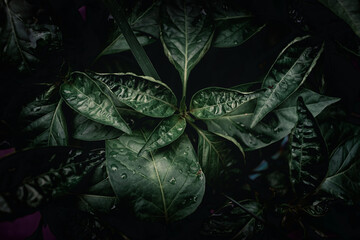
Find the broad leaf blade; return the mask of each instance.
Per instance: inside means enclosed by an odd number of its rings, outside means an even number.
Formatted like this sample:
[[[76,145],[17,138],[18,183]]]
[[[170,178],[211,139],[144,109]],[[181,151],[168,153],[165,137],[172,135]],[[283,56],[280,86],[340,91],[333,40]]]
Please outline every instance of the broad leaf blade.
[[[320,2],[325,6],[328,8],[347,23],[352,29],[359,38],[360,36],[360,2],[356,0],[317,0]]]
[[[205,6],[201,5],[201,1],[179,0],[171,0],[164,3],[160,13],[162,21],[161,28],[161,33],[160,37],[163,44],[165,53],[171,62],[176,68],[180,74],[185,96],[187,82],[190,72],[206,53],[210,46],[214,30],[214,27],[209,16],[206,12]]]
[[[315,65],[323,50],[323,45],[320,49],[318,46],[310,46],[306,45],[307,41],[302,40],[309,38],[306,36],[304,37],[299,37],[294,39],[280,54],[264,79],[262,86],[267,89],[261,97],[259,97],[251,125],[253,127],[270,112],[278,106],[301,86]]]
[[[138,153],[145,143],[150,133],[146,131],[134,131],[133,135],[129,136],[122,136],[116,140],[110,140],[106,141],[107,168],[109,173],[110,181],[115,192],[119,199],[128,199],[135,212],[139,218],[157,221],[165,221],[167,222],[179,220],[191,214],[199,205],[203,196],[205,188],[205,179],[196,158],[195,152],[187,136],[183,135],[176,141],[167,147],[150,153],[145,157],[138,157]]]
[[[173,115],[173,116],[167,118],[161,121],[155,129],[145,144],[140,151],[139,154],[140,155],[146,151],[150,151],[155,150],[161,148],[170,144],[176,140],[184,133],[186,126],[186,120],[181,116],[177,115]]]
[[[324,181],[321,186],[321,189],[337,197],[348,201],[351,203],[355,203],[359,202],[360,198],[360,177],[359,173],[360,169],[360,136],[356,136],[349,139],[339,146],[333,154],[330,159],[327,175]]]
[[[107,125],[112,126],[122,131],[127,133],[131,133],[131,130],[125,121],[121,116],[117,110],[115,105],[110,96],[107,95],[103,90],[104,88],[103,83],[96,81],[84,73],[75,72],[70,75],[70,82],[62,84],[60,90],[62,97],[67,104],[73,109],[86,117],[91,119],[97,122]]]
[[[321,182],[325,175],[324,169],[326,169],[328,164],[327,159],[327,152],[326,145],[322,136],[319,128],[315,119],[306,107],[302,98],[298,98],[297,110],[298,120],[290,136],[290,157],[289,161],[290,179],[294,190],[301,195],[306,194],[314,190]]]
[[[99,73],[92,73],[90,77],[101,81],[107,85],[118,99],[121,102],[141,113],[148,116],[162,118],[170,116],[175,112],[177,101],[176,97],[169,87],[163,83],[150,77],[142,76],[138,76],[132,73],[103,74]]]
[[[203,89],[194,94],[191,100],[190,106],[190,110],[191,114],[200,119],[210,119],[219,117],[232,112],[243,104],[253,99],[257,98],[260,94],[260,92],[247,93],[243,93],[239,91],[230,89],[212,87],[210,88]]]

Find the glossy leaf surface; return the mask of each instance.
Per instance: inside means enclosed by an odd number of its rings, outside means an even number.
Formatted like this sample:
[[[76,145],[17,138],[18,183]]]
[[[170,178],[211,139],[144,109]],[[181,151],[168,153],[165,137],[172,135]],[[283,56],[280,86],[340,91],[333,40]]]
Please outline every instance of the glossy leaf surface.
[[[145,144],[140,151],[139,154],[140,155],[146,151],[150,151],[158,149],[168,145],[176,140],[184,133],[186,126],[186,120],[182,117],[178,115],[174,115],[172,116],[167,118],[161,121],[158,125],[154,130],[149,138]]]
[[[154,151],[143,157],[138,157],[138,153],[145,143],[151,132],[141,130],[135,132],[130,136],[122,136],[115,140],[107,140],[106,145],[107,167],[109,174],[111,184],[117,196],[121,199],[128,199],[138,217],[154,221],[175,221],[183,218],[194,212],[201,202],[205,188],[205,177],[201,170],[196,157],[195,152],[187,136],[183,135],[176,141],[164,148]]]
[[[61,84],[60,92],[65,102],[73,109],[88,118],[100,123],[107,125],[112,126],[122,131],[127,133],[131,133],[131,130],[125,121],[121,116],[117,110],[115,105],[110,96],[109,96],[103,91],[104,87],[102,82],[97,81],[88,76],[87,74],[78,72],[73,72],[70,77],[70,82]]]
[[[290,136],[290,157],[289,162],[290,176],[290,180],[295,191],[300,194],[306,194],[314,190],[320,184],[326,173],[325,169],[327,169],[328,162],[327,161],[327,152],[326,145],[317,124],[315,119],[305,105],[302,98],[298,98],[297,110],[298,120]]]
[[[142,114],[153,117],[160,117],[162,118],[170,116],[175,112],[177,101],[176,97],[169,87],[159,81],[153,79],[152,77],[140,76],[130,73],[106,74],[94,73],[91,74],[92,78],[100,80],[108,86],[115,95],[119,101],[129,106]]]
[[[301,86],[315,65],[323,50],[324,47],[304,45],[304,39],[308,38],[307,36],[296,38],[282,51],[268,73],[265,77],[263,82],[262,87],[267,89],[257,101],[257,105],[255,110],[251,127],[253,127],[270,112],[278,106]]]
[[[360,137],[356,136],[349,139],[339,146],[333,154],[330,159],[328,171],[325,179],[321,186],[321,189],[337,197],[348,201],[354,203],[358,202],[360,198],[360,177],[359,173],[360,169]]]
[[[25,106],[20,113],[20,120],[24,126],[22,130],[22,137],[27,140],[26,146],[34,147],[35,146],[66,146],[68,143],[68,134],[66,121],[62,109],[62,99],[58,96],[57,91],[58,89],[53,86],[49,90],[42,94],[33,101]]]
[[[256,101],[255,99],[245,104],[240,108],[226,115],[220,117],[216,119],[206,120],[205,121],[210,131],[233,137],[244,147],[244,150],[252,150],[261,148],[281,139],[288,135],[294,127],[297,121],[296,106],[298,97],[300,96],[304,99],[306,106],[312,114],[313,116],[317,116],[323,109],[333,103],[334,103],[340,100],[338,98],[326,97],[306,89],[300,89],[289,98],[258,124],[254,128],[250,128],[256,105]]]
[[[196,117],[200,119],[210,119],[219,117],[229,113],[240,107],[243,104],[253,99],[257,98],[260,94],[260,92],[248,93],[243,93],[239,91],[230,89],[211,87],[213,88],[209,88],[203,89],[194,94],[191,100],[190,107],[190,112]]]
[[[176,68],[180,74],[182,80],[183,88],[186,91],[187,80],[190,72],[206,53],[210,46],[214,30],[214,26],[209,15],[206,12],[206,8],[199,0],[199,2],[187,0],[171,0],[165,2],[160,12],[162,21],[161,28],[161,38],[164,48],[165,53],[168,57],[170,61]]]
[[[35,209],[47,203],[54,198],[63,196],[69,193],[98,165],[105,160],[105,152],[101,150],[89,152],[65,147],[50,147],[52,148],[35,149],[17,153],[1,160],[0,174],[1,178],[0,191],[0,202],[2,202],[2,207],[0,212],[1,218],[10,218],[35,211]]]
[[[360,2],[356,0],[317,0],[320,2],[325,6],[328,8],[349,25],[358,37],[360,37]]]

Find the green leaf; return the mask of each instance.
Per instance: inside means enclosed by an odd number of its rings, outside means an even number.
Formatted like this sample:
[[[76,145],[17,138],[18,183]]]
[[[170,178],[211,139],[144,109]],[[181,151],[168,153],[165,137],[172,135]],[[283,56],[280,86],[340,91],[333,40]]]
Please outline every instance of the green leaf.
[[[152,2],[150,6],[142,1],[136,1],[130,12],[130,14],[128,17],[128,21],[130,26],[138,40],[141,45],[147,45],[154,42],[155,38],[159,38],[159,9],[160,1]],[[130,48],[124,36],[118,27],[116,26],[113,31],[110,37],[110,41],[103,51],[99,54],[98,58],[105,55],[119,53],[123,51],[130,50]]]
[[[358,37],[360,37],[360,2],[356,0],[317,0],[320,2],[326,7],[328,8],[349,25]]]
[[[125,121],[118,112],[115,105],[110,96],[105,93],[103,83],[93,79],[85,73],[77,72],[73,72],[70,77],[70,81],[61,85],[60,92],[64,100],[72,109],[88,118],[100,123],[114,127],[126,133],[131,133],[131,130]]]
[[[360,39],[354,35],[352,38],[343,38],[338,40],[337,42],[341,48],[342,48],[348,52],[355,55],[356,56],[360,57]]]
[[[111,183],[114,191],[120,200],[127,199],[139,218],[155,221],[164,221],[169,222],[179,220],[194,212],[199,205],[203,197],[205,188],[205,178],[197,161],[195,152],[187,136],[183,135],[176,141],[164,148],[151,152],[142,158],[137,155],[149,137],[150,131],[140,130],[134,131],[132,136],[122,136],[116,140],[106,140],[106,153],[107,167]]]
[[[182,116],[178,115],[174,115],[172,116],[162,120],[154,130],[144,146],[142,148],[139,153],[139,157],[141,155],[146,151],[150,151],[158,149],[168,145],[176,140],[184,133],[186,126],[186,121]]]
[[[255,99],[245,104],[240,108],[226,115],[220,117],[216,119],[204,120],[208,127],[209,131],[225,135],[230,136],[237,140],[244,149],[246,151],[262,148],[283,138],[289,134],[294,127],[297,121],[296,107],[297,103],[297,99],[300,95],[304,99],[306,106],[312,114],[313,116],[317,116],[324,108],[338,101],[338,98],[326,97],[306,89],[300,89],[293,94],[283,103],[274,110],[258,124],[254,128],[250,128],[251,123],[256,105],[256,101]]]
[[[55,198],[61,197],[75,190],[86,176],[93,171],[95,167],[105,160],[105,152],[102,150],[88,152],[83,150],[65,147],[50,147],[48,148],[34,149],[16,153],[8,157],[1,159],[0,166],[0,201],[2,205],[0,212],[0,219],[7,219],[24,215],[37,209]]]
[[[206,12],[205,6],[201,5],[200,1],[197,2],[188,0],[173,0],[165,2],[160,12],[162,21],[161,28],[161,33],[160,37],[163,44],[164,50],[166,55],[179,72],[182,81],[183,89],[183,96],[186,96],[186,88],[188,79],[190,72],[206,53],[210,46],[214,31],[214,26],[209,15]]]
[[[326,169],[328,164],[327,159],[327,152],[326,145],[322,136],[319,128],[315,119],[306,107],[301,96],[298,100],[297,110],[298,120],[290,136],[290,156],[289,160],[290,180],[294,190],[299,194],[304,195],[314,190],[320,184],[326,173],[325,173],[324,169]]]
[[[22,110],[19,117],[24,127],[22,130],[22,138],[26,138],[26,146],[34,147],[35,146],[66,146],[68,143],[68,135],[66,121],[62,109],[62,101],[55,90],[59,89],[53,86],[38,97],[32,102],[26,105]]]
[[[167,85],[150,77],[144,76],[138,76],[132,73],[118,73],[114,74],[100,73],[92,73],[90,77],[101,81],[107,85],[115,95],[119,101],[125,104],[143,114],[151,117],[164,118],[173,115],[176,109],[177,100],[175,95]]]
[[[359,202],[360,198],[360,177],[359,173],[360,169],[360,136],[356,136],[349,139],[339,146],[330,158],[328,171],[326,177],[321,186],[321,189],[337,197],[345,200],[351,203],[355,203]]]
[[[215,20],[216,29],[212,46],[217,47],[235,47],[240,45],[245,42],[253,36],[262,29],[265,25],[258,22],[254,16],[248,11],[239,6],[239,2],[231,1],[217,0],[219,1],[211,1],[214,13],[213,14],[214,22]]]
[[[331,203],[334,199],[328,197],[322,196],[320,197],[315,195],[311,200],[310,203],[305,206],[302,207],[302,210],[306,212],[308,214],[314,217],[321,217],[325,215],[328,211]]]
[[[262,87],[267,89],[264,93],[258,100],[251,126],[253,127],[270,112],[278,106],[299,88],[304,82],[312,70],[320,56],[323,50],[323,45],[320,49],[318,46],[309,46],[306,41],[302,41],[308,38],[308,36],[295,38],[288,46],[286,46],[278,57],[263,81]]]
[[[247,93],[243,93],[239,91],[230,89],[212,87],[210,88],[203,89],[195,93],[191,100],[190,107],[190,113],[196,117],[200,119],[208,119],[217,118],[226,114],[230,113],[238,108],[245,103],[253,99],[257,98],[260,94],[260,92]]]

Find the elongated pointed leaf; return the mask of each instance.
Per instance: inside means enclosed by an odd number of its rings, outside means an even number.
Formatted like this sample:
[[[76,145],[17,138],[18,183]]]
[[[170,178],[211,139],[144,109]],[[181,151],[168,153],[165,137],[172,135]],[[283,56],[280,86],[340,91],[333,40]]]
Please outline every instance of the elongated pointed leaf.
[[[122,136],[116,140],[110,140],[106,141],[107,168],[109,173],[110,181],[116,195],[121,199],[126,199],[130,201],[130,205],[134,208],[136,214],[139,218],[155,221],[175,221],[184,218],[193,212],[199,205],[202,199],[205,188],[205,179],[196,158],[195,152],[187,136],[183,135],[176,141],[164,148],[151,152],[146,157],[138,157],[138,153],[145,143],[151,132],[135,131],[132,136]]]
[[[315,119],[306,107],[302,98],[298,98],[297,110],[298,120],[290,136],[290,157],[289,161],[290,179],[294,190],[301,195],[306,194],[314,190],[320,184],[326,173],[323,169],[327,169],[328,162],[327,161],[327,152],[326,145],[322,136],[319,128]]]
[[[213,16],[215,23],[216,29],[213,41],[212,46],[217,47],[235,47],[240,45],[245,42],[253,36],[262,29],[265,25],[261,23],[248,11],[239,5],[239,2],[231,1],[218,0],[216,1],[211,1],[212,7],[214,12]]]
[[[186,126],[186,120],[182,117],[178,115],[174,115],[172,116],[167,118],[161,121],[157,127],[156,127],[144,146],[142,148],[139,153],[139,155],[141,155],[146,151],[150,151],[158,149],[168,145],[176,140],[184,133]]]
[[[99,80],[106,84],[112,91],[119,101],[129,106],[142,114],[153,117],[160,117],[162,118],[170,116],[175,112],[177,101],[176,97],[169,87],[165,85],[165,84],[150,77],[138,76],[132,73],[103,74],[97,73],[92,73],[91,77]]]
[[[73,191],[90,172],[98,165],[105,160],[105,154],[104,150],[88,152],[82,150],[65,147],[53,147],[49,148],[34,149],[14,154],[1,160],[0,169],[0,202],[2,202],[2,207],[0,211],[0,218],[7,219],[19,216],[34,211],[39,207],[47,203],[52,199],[63,196]]]
[[[355,203],[359,202],[360,198],[360,177],[359,173],[360,169],[360,136],[356,136],[349,139],[339,146],[333,154],[330,159],[328,171],[325,179],[321,186],[321,189],[337,197],[348,201],[351,203]]]
[[[300,95],[304,99],[306,106],[312,114],[313,116],[317,116],[323,109],[333,103],[334,103],[340,100],[338,98],[326,97],[306,89],[300,89],[288,99],[274,110],[269,115],[253,128],[250,127],[256,105],[256,101],[255,99],[245,104],[237,110],[216,119],[204,120],[208,127],[209,131],[230,136],[237,140],[244,148],[245,151],[247,151],[261,148],[281,139],[288,135],[294,127],[297,121],[296,107],[297,103],[297,99]]]
[[[315,65],[323,50],[323,45],[321,48],[317,46],[310,46],[306,45],[307,41],[302,41],[309,37],[300,37],[294,39],[280,54],[268,73],[264,79],[262,86],[267,89],[261,97],[259,97],[251,125],[253,127],[270,112],[278,106],[301,86]]]
[[[360,2],[356,0],[317,0],[320,2],[325,6],[328,8],[347,23],[352,29],[359,38],[360,36]]]
[[[360,57],[360,39],[354,35],[352,38],[347,38],[339,39],[337,42],[341,48],[342,48],[348,52],[355,55],[356,56]]]
[[[260,94],[260,92],[248,93],[243,93],[239,91],[230,89],[210,87],[210,88],[203,89],[194,94],[191,100],[190,107],[190,112],[196,117],[200,119],[210,119],[219,117],[224,115],[230,113],[238,108],[243,104],[253,99],[257,98]]]
[[[171,62],[176,68],[180,74],[182,80],[183,88],[186,91],[187,80],[190,72],[206,53],[210,46],[214,30],[214,26],[208,13],[207,15],[205,6],[201,5],[201,1],[179,0],[171,0],[164,3],[160,13],[162,21],[161,28],[161,33],[160,37],[163,44],[165,53]]]
[[[68,143],[68,135],[66,121],[62,109],[62,100],[56,91],[59,89],[52,86],[50,89],[38,97],[32,102],[25,106],[20,113],[20,120],[24,126],[22,133],[22,138],[25,138],[26,142],[26,146],[34,147],[35,146],[66,146]]]
[[[103,83],[97,81],[93,79],[84,73],[75,72],[70,75],[70,82],[62,84],[60,90],[62,97],[67,104],[73,109],[88,118],[100,123],[107,125],[112,126],[122,131],[127,133],[131,133],[131,130],[125,121],[121,116],[117,110],[115,105],[110,96],[107,95],[103,90],[104,88]]]

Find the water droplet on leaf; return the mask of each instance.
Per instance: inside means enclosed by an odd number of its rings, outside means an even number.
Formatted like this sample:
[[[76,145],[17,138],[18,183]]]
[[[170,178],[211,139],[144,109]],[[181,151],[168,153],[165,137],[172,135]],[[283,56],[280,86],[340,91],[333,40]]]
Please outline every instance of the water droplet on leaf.
[[[173,176],[169,181],[172,185],[176,184],[176,180]]]
[[[118,169],[116,165],[111,165],[111,170],[113,171],[117,171]]]
[[[127,178],[127,174],[126,173],[122,173],[120,177],[123,179],[126,179]]]

